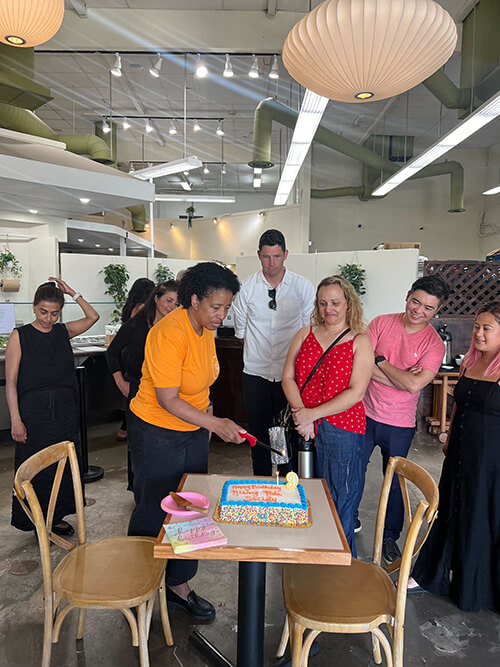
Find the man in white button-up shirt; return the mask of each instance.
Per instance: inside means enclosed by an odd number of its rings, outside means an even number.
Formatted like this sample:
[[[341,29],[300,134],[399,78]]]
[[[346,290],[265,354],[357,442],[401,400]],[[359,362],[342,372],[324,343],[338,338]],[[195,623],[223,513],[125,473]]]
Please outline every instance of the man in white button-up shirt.
[[[248,431],[260,440],[269,443],[268,429],[273,425],[273,420],[287,403],[281,385],[282,371],[289,346],[295,334],[300,328],[309,324],[315,296],[314,286],[307,279],[286,269],[284,263],[288,255],[283,234],[277,230],[268,230],[260,237],[258,255],[263,269],[243,280],[240,290],[233,301],[233,306],[236,337],[244,339],[244,370],[242,378],[244,401],[248,419]],[[253,472],[259,476],[270,476],[272,472],[270,452],[255,446],[252,450]]]

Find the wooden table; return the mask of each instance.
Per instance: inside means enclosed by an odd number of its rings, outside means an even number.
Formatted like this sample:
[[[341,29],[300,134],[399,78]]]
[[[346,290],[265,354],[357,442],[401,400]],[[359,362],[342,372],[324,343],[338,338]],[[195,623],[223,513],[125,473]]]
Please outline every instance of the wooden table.
[[[441,368],[436,375],[432,383],[433,387],[433,406],[432,415],[425,418],[431,427],[439,427],[440,436],[445,435],[449,426],[449,421],[447,421],[447,396],[449,387],[456,385],[459,377],[459,370],[457,366],[452,369],[448,370]]]
[[[317,479],[301,479],[302,484],[311,507],[312,525],[307,528],[288,528],[250,525],[218,524],[228,539],[228,545],[175,555],[162,528],[154,548],[154,556],[160,558],[178,558],[202,560],[223,560],[239,562],[237,659],[237,667],[261,667],[263,663],[263,654],[266,562],[316,563],[323,564],[350,565],[351,554],[332,499],[325,481]],[[177,491],[195,491],[203,494],[209,498],[211,516],[220,497],[223,484],[229,479],[258,479],[258,477],[192,474],[184,474]],[[214,649],[218,665],[232,665]],[[182,522],[182,518],[168,515],[167,522]],[[198,633],[194,633],[206,646],[208,642]]]

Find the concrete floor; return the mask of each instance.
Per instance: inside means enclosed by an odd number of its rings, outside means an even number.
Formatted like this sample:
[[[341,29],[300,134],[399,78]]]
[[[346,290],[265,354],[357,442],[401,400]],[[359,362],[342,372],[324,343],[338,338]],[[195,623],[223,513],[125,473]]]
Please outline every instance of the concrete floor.
[[[10,526],[13,444],[4,443],[0,445],[0,666],[23,667],[41,664],[43,620],[42,579],[40,567],[27,576],[13,576],[9,570],[16,561],[39,558],[37,543],[33,533],[21,533]],[[469,614],[461,612],[448,600],[425,594],[414,594],[408,600],[406,620],[405,667],[428,665],[443,667],[475,664],[482,667],[500,665],[500,616],[492,612]],[[103,427],[90,429],[90,463],[105,467],[105,478],[87,486],[86,495],[96,501],[86,509],[87,533],[90,541],[109,536],[125,534],[133,503],[132,494],[126,491],[126,447],[114,438],[119,423],[111,423]],[[76,615],[71,614],[64,622],[59,643],[53,646],[52,665],[60,667],[135,666],[139,664],[137,649],[131,646],[128,624],[120,612],[95,611],[88,612],[84,641],[76,642]],[[217,610],[216,622],[200,629],[233,662],[236,654],[237,582],[237,563],[204,561],[193,584],[196,591],[213,602]],[[195,627],[182,612],[170,613],[175,643],[174,649],[164,646],[158,611],[155,610],[149,644],[151,667],[202,667],[207,664],[188,642],[188,636]],[[310,667],[337,665],[341,667],[373,665],[369,637],[365,635],[320,635],[320,653],[309,661]],[[265,645],[265,667],[271,665],[279,639],[284,615],[281,592],[281,566],[268,564]],[[374,522],[381,479],[379,459],[370,464],[362,509],[363,531],[357,535],[359,558],[368,558],[371,552]],[[217,443],[212,446],[210,457],[210,473],[245,474],[251,471],[249,447]],[[415,438],[411,456],[438,478],[442,461],[442,454],[436,438],[421,433]],[[53,546],[54,563],[61,557],[61,551]]]

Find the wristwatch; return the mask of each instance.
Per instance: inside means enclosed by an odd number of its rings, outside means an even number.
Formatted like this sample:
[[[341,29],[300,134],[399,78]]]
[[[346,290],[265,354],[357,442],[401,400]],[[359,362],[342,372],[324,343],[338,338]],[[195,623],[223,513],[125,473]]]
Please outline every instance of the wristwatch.
[[[381,362],[386,361],[386,360],[385,356],[381,355],[377,355],[375,358],[375,364],[378,366]]]

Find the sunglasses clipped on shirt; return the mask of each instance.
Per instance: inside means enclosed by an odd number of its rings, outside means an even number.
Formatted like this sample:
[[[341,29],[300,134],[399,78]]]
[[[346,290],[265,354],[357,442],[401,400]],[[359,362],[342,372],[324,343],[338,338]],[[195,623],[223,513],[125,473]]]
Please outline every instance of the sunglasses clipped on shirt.
[[[268,302],[268,307],[273,310],[276,310],[277,306],[276,297],[276,288],[274,288],[268,290],[268,295],[270,299],[269,304]]]

